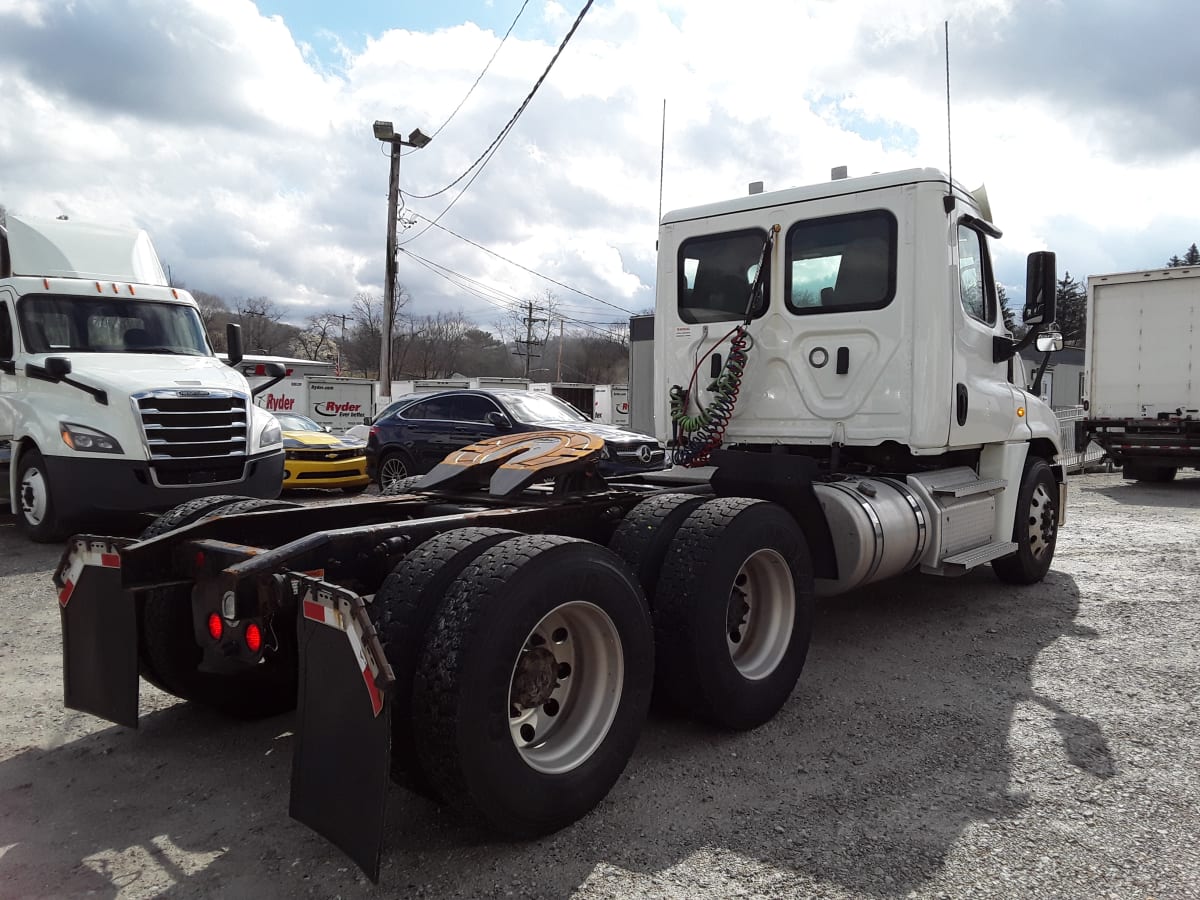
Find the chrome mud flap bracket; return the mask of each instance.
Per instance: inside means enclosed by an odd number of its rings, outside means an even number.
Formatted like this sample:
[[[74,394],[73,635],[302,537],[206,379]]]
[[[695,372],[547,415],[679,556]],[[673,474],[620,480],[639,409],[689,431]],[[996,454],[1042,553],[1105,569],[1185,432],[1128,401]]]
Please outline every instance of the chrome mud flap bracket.
[[[388,694],[394,679],[360,596],[311,576],[289,573],[279,576],[281,590],[290,592],[298,607],[299,687],[289,815],[316,831],[348,855],[373,881],[378,882],[390,771],[391,707]]]
[[[52,578],[58,594],[63,637],[64,704],[67,708],[88,713],[130,728],[137,728],[139,692],[138,625],[134,593],[122,589],[120,549],[133,541],[126,539],[77,534],[69,540]]]

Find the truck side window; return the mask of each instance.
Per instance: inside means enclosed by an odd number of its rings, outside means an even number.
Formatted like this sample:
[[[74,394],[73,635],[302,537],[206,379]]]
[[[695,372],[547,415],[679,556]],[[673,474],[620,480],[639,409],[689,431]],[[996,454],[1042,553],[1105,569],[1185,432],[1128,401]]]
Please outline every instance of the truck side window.
[[[887,306],[895,296],[897,228],[895,217],[887,210],[873,210],[867,212],[796,222],[787,233],[785,301],[793,313],[807,314],[877,309]]]
[[[688,239],[680,245],[677,263],[677,290],[679,316],[684,322],[701,323],[738,320],[745,317],[750,303],[750,291],[756,275],[767,233],[760,228]],[[769,268],[762,280],[764,302],[754,311],[752,317],[762,316],[770,303]]]
[[[995,285],[983,235],[964,225],[958,225],[959,273],[961,301],[964,309],[971,317],[989,325],[994,325],[997,318],[997,303]]]
[[[0,302],[0,359],[7,360],[13,359],[14,355],[13,329],[7,302]]]

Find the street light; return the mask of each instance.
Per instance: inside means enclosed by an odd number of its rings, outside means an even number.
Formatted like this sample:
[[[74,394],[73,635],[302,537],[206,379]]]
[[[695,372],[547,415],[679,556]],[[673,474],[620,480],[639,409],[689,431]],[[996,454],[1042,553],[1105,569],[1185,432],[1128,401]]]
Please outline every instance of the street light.
[[[417,149],[425,147],[432,139],[417,128],[410,133],[407,140],[396,134],[390,121],[376,120],[373,125],[373,134],[377,140],[390,144],[390,154],[387,244],[385,266],[385,293],[380,358],[381,406],[390,401],[391,329],[395,307],[396,267],[396,235],[400,147],[407,146]]]

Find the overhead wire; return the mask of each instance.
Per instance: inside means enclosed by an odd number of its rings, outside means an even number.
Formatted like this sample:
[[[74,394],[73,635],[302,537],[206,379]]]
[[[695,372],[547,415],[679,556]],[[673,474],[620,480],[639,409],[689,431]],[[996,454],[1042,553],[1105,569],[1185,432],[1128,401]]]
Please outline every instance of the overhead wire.
[[[483,170],[508,135],[535,95],[571,39],[595,0],[586,0],[570,29],[559,45],[550,61],[514,114],[480,156],[460,175],[441,189],[428,194],[406,193],[411,199],[432,199],[451,189],[469,175],[469,180],[444,209],[422,229],[401,244],[410,243],[420,237],[442,218],[468,190],[473,182]]]

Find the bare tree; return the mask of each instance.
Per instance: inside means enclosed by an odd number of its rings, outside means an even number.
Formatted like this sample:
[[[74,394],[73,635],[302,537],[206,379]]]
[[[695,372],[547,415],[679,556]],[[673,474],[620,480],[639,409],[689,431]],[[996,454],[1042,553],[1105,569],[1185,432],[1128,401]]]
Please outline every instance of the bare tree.
[[[542,357],[553,330],[557,328],[559,302],[556,294],[548,289],[526,300],[524,304],[510,311],[509,315],[497,326],[506,342],[514,346],[513,353],[524,360],[522,367],[527,377],[533,367],[533,361]]]
[[[342,315],[327,312],[309,316],[306,320],[306,325],[297,335],[293,342],[293,346],[297,355],[310,360],[328,360],[336,355],[338,348],[336,335],[342,324]]]
[[[282,322],[282,313],[271,299],[265,296],[235,300],[236,317],[244,332],[243,344],[248,352],[275,355],[285,352],[298,329]]]
[[[227,349],[225,341],[225,324],[232,320],[230,309],[225,299],[218,295],[198,290],[191,293],[197,303],[201,320],[211,343],[217,352],[223,352]]]

